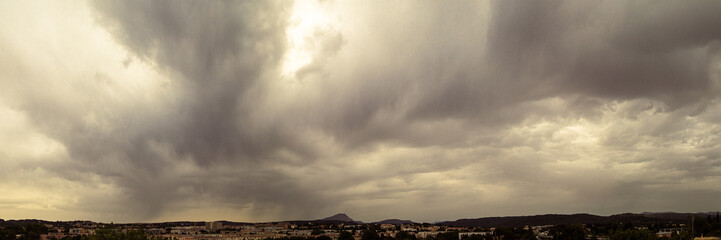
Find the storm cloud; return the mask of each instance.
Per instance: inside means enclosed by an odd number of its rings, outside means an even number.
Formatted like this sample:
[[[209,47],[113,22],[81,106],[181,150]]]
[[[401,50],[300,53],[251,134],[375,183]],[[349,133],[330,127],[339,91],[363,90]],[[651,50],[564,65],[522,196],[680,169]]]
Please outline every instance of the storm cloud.
[[[361,2],[327,1],[245,1],[209,2],[173,1],[4,3],[0,11],[0,164],[0,191],[0,212],[5,218],[86,219],[108,221],[195,220],[223,219],[245,221],[312,219],[342,212],[363,221],[397,218],[428,221],[487,216],[587,212],[599,214],[652,211],[718,211],[715,199],[721,198],[721,138],[720,62],[721,17],[716,13],[721,4],[714,1],[599,1]]]

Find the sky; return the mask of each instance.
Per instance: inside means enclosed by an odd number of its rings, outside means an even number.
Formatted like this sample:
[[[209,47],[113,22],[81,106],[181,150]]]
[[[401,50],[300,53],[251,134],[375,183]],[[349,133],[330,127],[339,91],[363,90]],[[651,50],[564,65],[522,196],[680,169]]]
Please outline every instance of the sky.
[[[426,222],[495,216],[573,213],[610,214],[653,211],[699,212],[721,210],[721,13],[721,1],[334,1],[140,1],[6,1],[0,1],[0,218],[119,222],[197,220],[266,221],[316,219],[342,212],[363,222],[395,218]]]

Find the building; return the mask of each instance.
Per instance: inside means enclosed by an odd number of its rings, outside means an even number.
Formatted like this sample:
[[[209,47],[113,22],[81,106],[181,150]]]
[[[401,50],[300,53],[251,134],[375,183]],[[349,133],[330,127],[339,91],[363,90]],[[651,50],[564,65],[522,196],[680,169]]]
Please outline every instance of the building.
[[[439,233],[441,232],[437,231],[420,231],[422,232],[418,232],[414,235],[418,238],[423,238],[434,237]]]
[[[478,235],[483,236],[490,235],[494,234],[491,232],[459,232],[458,235],[458,239],[460,240],[464,237],[469,237],[474,235]]]
[[[66,235],[63,233],[54,232],[50,232],[47,234],[43,234],[40,236],[40,240],[59,240],[65,237]]]
[[[395,229],[395,225],[391,224],[381,224],[380,227],[382,229],[386,229],[384,230],[391,229]]]
[[[206,222],[205,224],[206,230],[211,231],[215,230],[219,230],[223,228],[222,222],[216,221],[212,222]]]
[[[402,231],[411,232],[416,232],[418,231],[416,227],[416,226],[409,224],[403,224],[400,226],[400,230]]]
[[[69,230],[69,234],[72,235],[86,235],[91,234],[95,231],[93,229],[79,228],[72,228]]]
[[[658,236],[656,237],[663,237],[670,238],[673,233],[680,234],[685,229],[681,228],[662,228],[664,229],[659,229],[659,230],[656,235]]]

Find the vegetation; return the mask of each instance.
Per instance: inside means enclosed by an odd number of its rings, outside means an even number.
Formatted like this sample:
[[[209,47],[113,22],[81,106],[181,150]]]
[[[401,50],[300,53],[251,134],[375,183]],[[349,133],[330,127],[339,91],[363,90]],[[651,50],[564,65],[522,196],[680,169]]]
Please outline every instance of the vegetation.
[[[458,238],[458,232],[447,232],[445,233],[440,233],[436,235],[435,240],[457,240]]]
[[[320,236],[316,237],[291,237],[273,238],[266,238],[263,240],[330,240],[331,238],[327,236]]]
[[[550,232],[554,239],[555,240],[573,240],[584,239],[586,234],[583,226],[578,224],[571,225],[561,225],[555,226],[550,229]]]
[[[369,229],[363,231],[361,237],[362,240],[380,240],[380,238],[376,232],[375,230]]]
[[[347,231],[341,231],[339,235],[338,240],[354,240],[353,234]]]
[[[89,235],[89,240],[148,240],[143,231],[139,230],[131,230],[124,232],[120,231],[117,229],[103,228],[105,229],[97,229],[94,234]]]
[[[320,235],[324,233],[321,229],[316,228],[312,230],[311,235]]]
[[[612,235],[611,236],[611,240],[654,240],[658,239],[656,235],[652,232],[648,230],[644,229],[643,230],[639,229],[627,229],[629,230],[625,230],[617,232]]]
[[[45,225],[38,223],[29,223],[24,225],[16,224],[12,224],[4,226],[4,228],[0,229],[0,240],[40,240],[40,235],[48,233],[48,229]]]
[[[398,240],[415,240],[417,239],[416,236],[404,231],[400,231],[395,235],[395,239]]]

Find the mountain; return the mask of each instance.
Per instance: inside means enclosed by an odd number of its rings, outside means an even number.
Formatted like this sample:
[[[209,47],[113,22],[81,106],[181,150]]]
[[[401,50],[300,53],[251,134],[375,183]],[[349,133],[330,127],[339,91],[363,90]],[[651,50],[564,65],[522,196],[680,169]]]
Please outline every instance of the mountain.
[[[335,215],[321,219],[318,220],[323,221],[333,221],[350,222],[355,222],[355,221],[344,213],[340,213]]]
[[[441,222],[442,225],[469,227],[514,227],[530,225],[530,226],[541,225],[574,224],[572,223],[596,223],[604,221],[604,217],[587,214],[574,214],[570,215],[550,214],[545,215],[527,216],[493,217],[470,219],[459,219],[455,221]]]
[[[460,219],[453,221],[442,222],[439,224],[450,226],[473,227],[512,227],[529,226],[548,225],[571,224],[584,224],[607,223],[630,222],[662,222],[685,223],[694,215],[706,217],[703,213],[696,214],[686,213],[645,213],[641,214],[627,213],[608,216],[602,216],[587,214],[572,214],[568,215],[560,214],[552,214],[529,216],[490,217],[470,219]]]
[[[693,216],[698,217],[702,217],[704,218],[710,215],[710,216],[715,217],[717,213],[718,212],[708,212],[690,213],[686,213],[664,212],[645,212],[641,214],[645,215],[644,216],[652,218],[668,220],[673,221],[686,221],[692,217]]]
[[[607,216],[601,216],[589,214],[550,214],[530,216],[489,217],[468,219],[460,219],[453,221],[437,222],[433,223],[448,226],[473,227],[512,227],[569,224],[626,223],[661,223],[690,224],[692,217],[698,221],[709,218],[716,219],[718,212],[677,213],[673,212],[644,212],[639,214],[635,213],[626,213]],[[6,220],[0,218],[0,228],[13,225],[24,225],[33,223],[48,224],[63,227],[70,227],[80,225],[88,225],[103,224],[90,221],[51,221],[32,219]],[[314,224],[328,225],[333,224],[364,224],[359,221],[355,221],[343,212],[326,218],[315,220],[307,220],[285,221],[284,222],[301,225]],[[176,222],[142,223],[114,223],[119,226],[129,226],[146,225],[146,227],[153,227],[164,228],[178,226],[203,226],[207,222],[199,221],[174,221]],[[411,220],[387,219],[371,224],[414,224]],[[221,221],[224,226],[236,226],[250,225],[254,223]]]
[[[392,219],[388,219],[377,222],[372,223],[375,224],[391,224],[395,225],[408,224],[418,224],[410,220]]]

